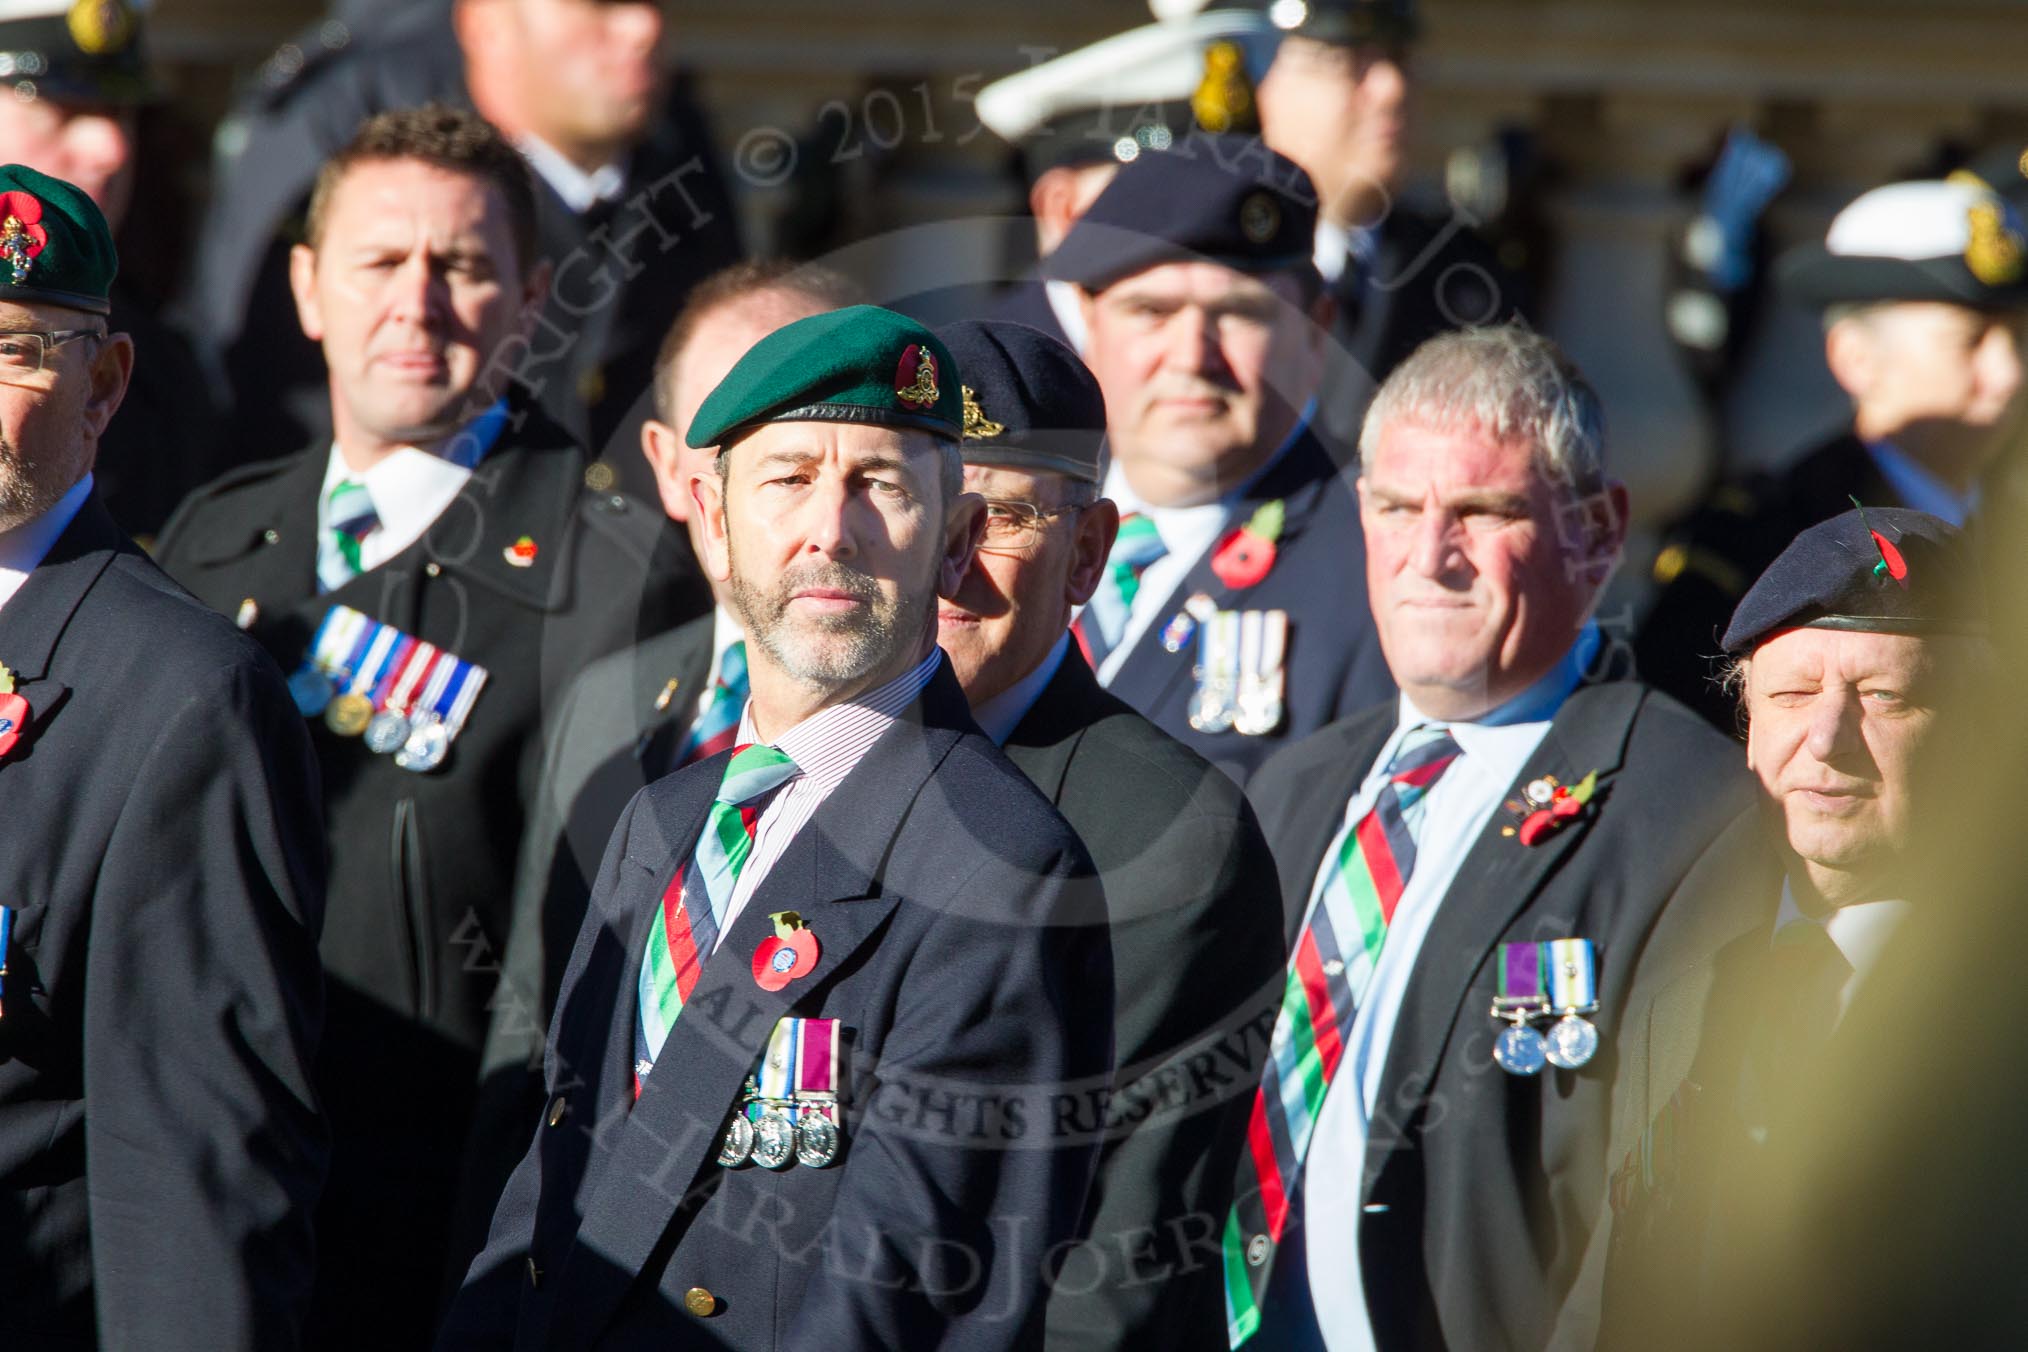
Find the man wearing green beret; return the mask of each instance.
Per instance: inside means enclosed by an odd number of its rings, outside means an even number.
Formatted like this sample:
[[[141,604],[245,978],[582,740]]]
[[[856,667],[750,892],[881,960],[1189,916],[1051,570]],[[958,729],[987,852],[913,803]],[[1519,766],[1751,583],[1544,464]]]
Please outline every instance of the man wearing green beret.
[[[325,1175],[326,1139],[310,1077],[323,1008],[316,944],[325,906],[315,765],[280,674],[255,642],[179,590],[115,525],[97,490],[93,462],[134,370],[135,345],[105,322],[117,259],[104,217],[81,189],[18,165],[0,166],[0,796],[0,1196],[0,1346],[11,1348],[291,1349],[297,1346],[312,1269],[311,1214]]]
[[[1079,1104],[1108,1085],[1112,1034],[1106,911],[1086,852],[1066,823],[977,727],[936,637],[938,597],[955,594],[983,530],[982,502],[961,490],[962,374],[930,331],[887,310],[858,305],[792,323],[757,343],[703,403],[686,439],[720,448],[715,473],[693,480],[707,571],[727,592],[747,635],[751,692],[732,748],[649,785],[629,806],[610,842],[557,1002],[544,1068],[549,1102],[440,1339],[441,1348],[509,1348],[549,1335],[575,1347],[653,1348],[700,1340],[735,1348],[1017,1347],[1036,1342],[1050,1261],[1077,1233],[1099,1135],[1075,1122]]]

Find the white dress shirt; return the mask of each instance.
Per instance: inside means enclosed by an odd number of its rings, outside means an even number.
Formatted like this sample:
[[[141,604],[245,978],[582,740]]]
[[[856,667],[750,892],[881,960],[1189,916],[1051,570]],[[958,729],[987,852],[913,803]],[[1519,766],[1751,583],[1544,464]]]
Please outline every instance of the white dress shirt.
[[[336,441],[331,447],[318,504],[319,536],[322,540],[332,488],[343,479],[353,478],[365,485],[379,523],[360,540],[361,572],[385,564],[419,539],[461,492],[472,472],[496,440],[507,416],[504,403],[496,404],[432,450],[406,446],[391,453],[362,473],[349,468]]]
[[[1058,670],[1068,649],[1069,635],[1067,630],[1034,669],[1006,690],[973,708],[974,721],[996,745],[1003,746],[1037,701]]]
[[[1790,923],[1819,924],[1854,970],[1840,990],[1838,1016],[1841,1020],[1858,988],[1877,965],[1912,908],[1907,900],[1887,899],[1856,903],[1834,908],[1826,918],[1819,919],[1804,912],[1796,902],[1790,882],[1785,878],[1776,927],[1777,934]]]
[[[720,925],[714,950],[730,934],[743,907],[816,811],[931,680],[945,655],[934,647],[928,657],[907,673],[850,702],[829,706],[789,729],[770,744],[795,761],[799,772],[768,800],[755,825],[754,849],[740,872]],[[750,700],[742,715],[734,745],[748,745],[758,740]]]
[[[551,188],[573,213],[581,215],[597,203],[617,200],[625,190],[625,170],[617,163],[607,164],[588,174],[567,157],[539,137],[527,133],[517,141],[517,147],[529,165]]]
[[[92,490],[94,477],[89,473],[54,504],[38,516],[0,533],[0,608],[18,592],[74,519]]]
[[[1108,468],[1104,495],[1117,503],[1122,516],[1143,515],[1152,521],[1168,553],[1144,568],[1120,640],[1106,655],[1096,673],[1102,686],[1110,683],[1151,625],[1162,623],[1178,611],[1187,598],[1176,594],[1184,580],[1227,530],[1235,509],[1253,483],[1270,471],[1304,433],[1316,408],[1312,399],[1284,442],[1253,476],[1216,502],[1186,507],[1156,507],[1145,502],[1133,490],[1116,458]]]
[[[1356,1013],[1344,1055],[1325,1100],[1302,1170],[1309,1284],[1317,1322],[1330,1349],[1374,1349],[1361,1275],[1358,1234],[1363,1213],[1362,1182],[1371,1120],[1402,1002],[1427,932],[1463,861],[1547,732],[1551,721],[1596,655],[1600,640],[1596,625],[1588,625],[1558,665],[1526,691],[1476,722],[1445,724],[1420,713],[1404,693],[1397,726],[1347,806],[1344,821],[1356,822],[1370,810],[1387,779],[1386,768],[1409,733],[1421,725],[1447,725],[1462,752],[1427,793],[1413,870],[1394,912],[1371,982]],[[1313,908],[1336,860],[1328,855],[1310,894]]]
[[[1082,355],[1086,346],[1088,336],[1078,290],[1073,283],[1051,279],[1044,282],[1045,298],[1054,316],[1064,332],[1069,346]]]

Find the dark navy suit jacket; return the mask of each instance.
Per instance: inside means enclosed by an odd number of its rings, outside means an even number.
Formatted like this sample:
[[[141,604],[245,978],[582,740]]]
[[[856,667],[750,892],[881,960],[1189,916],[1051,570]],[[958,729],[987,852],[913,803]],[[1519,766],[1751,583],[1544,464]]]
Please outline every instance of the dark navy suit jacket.
[[[1046,1255],[1075,1234],[1099,1142],[1076,1127],[1076,1104],[1110,1077],[1112,992],[1104,907],[1085,851],[1054,809],[975,727],[948,664],[797,835],[735,919],[684,1008],[639,1102],[629,1105],[637,976],[653,913],[675,869],[690,856],[724,767],[720,756],[644,788],[615,829],[560,994],[545,1065],[551,1102],[497,1209],[490,1238],[453,1307],[441,1348],[663,1348],[681,1345],[824,1349],[1029,1346],[1039,1339]],[[777,1020],[790,1015],[841,1019],[845,1046],[844,1153],[832,1168],[724,1169],[714,1163],[724,1123]],[[755,984],[751,956],[781,910],[798,910],[822,945],[814,972],[773,994]]]

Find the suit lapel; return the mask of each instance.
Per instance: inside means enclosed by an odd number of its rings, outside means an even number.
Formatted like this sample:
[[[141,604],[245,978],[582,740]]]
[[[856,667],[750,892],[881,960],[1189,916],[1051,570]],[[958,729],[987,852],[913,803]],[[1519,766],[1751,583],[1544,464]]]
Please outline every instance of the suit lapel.
[[[32,754],[34,742],[67,702],[68,687],[50,675],[56,647],[89,592],[119,552],[135,548],[113,521],[93,491],[48,554],[0,611],[0,660],[13,672],[17,692],[31,705],[26,734],[0,763],[1,772],[8,762]]]
[[[1245,525],[1257,508],[1280,499],[1285,511],[1280,547],[1284,549],[1303,532],[1338,470],[1311,428],[1305,427],[1282,457],[1246,489],[1232,511],[1226,530]],[[1111,688],[1139,692],[1131,703],[1144,710],[1155,708],[1192,680],[1192,663],[1178,660],[1161,646],[1162,623],[1156,622],[1145,629],[1115,675]],[[1250,589],[1229,589],[1210,567],[1216,545],[1205,551],[1163,604],[1166,611],[1179,611],[1190,597],[1203,592],[1220,609],[1244,609]]]
[[[1618,771],[1644,688],[1628,680],[1581,687],[1566,700],[1550,728],[1502,799],[1519,799],[1526,784],[1547,774],[1572,784],[1596,769],[1601,780],[1594,808],[1530,848],[1501,832],[1510,823],[1497,808],[1468,854],[1434,916],[1403,999],[1377,1100],[1389,1104],[1419,1104],[1433,1080],[1479,973],[1518,916],[1528,908],[1565,858],[1589,835],[1600,812],[1610,812],[1611,777]],[[1368,1191],[1397,1143],[1394,1132],[1374,1131],[1368,1146],[1365,1186]],[[1527,938],[1583,937],[1543,933]]]
[[[813,1014],[824,1006],[822,997],[897,902],[879,887],[880,866],[916,797],[969,722],[962,694],[946,663],[917,702],[877,742],[801,830],[744,906],[710,959],[664,1046],[642,1097],[614,1128],[609,1147],[596,1153],[586,1188],[584,1219],[559,1279],[551,1344],[582,1345],[603,1329],[680,1210],[701,1204],[715,1182],[708,1175],[725,1119],[777,1021],[797,1009]],[[761,989],[752,977],[751,954],[772,929],[771,913],[797,910],[820,942],[820,959],[811,974],[774,993]],[[723,765],[715,757],[690,777],[711,787],[674,796],[662,826],[664,842],[683,852],[655,874],[655,899],[693,846]],[[650,922],[637,916],[612,1020],[607,1065],[621,1047],[619,1084],[629,1084],[635,981]]]
[[[676,769],[675,758],[695,716],[698,699],[713,676],[711,661],[714,616],[710,613],[673,632],[669,644],[651,640],[637,648],[632,683],[636,742],[627,749],[639,748],[638,756],[645,779],[652,781]],[[667,703],[658,709],[657,704],[670,681],[676,682]]]

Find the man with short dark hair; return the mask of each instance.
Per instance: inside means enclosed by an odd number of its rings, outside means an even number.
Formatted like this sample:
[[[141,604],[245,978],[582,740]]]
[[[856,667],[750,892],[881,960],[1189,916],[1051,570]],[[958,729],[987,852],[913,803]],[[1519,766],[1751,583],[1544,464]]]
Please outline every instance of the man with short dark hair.
[[[290,444],[324,432],[323,374],[287,316],[286,247],[316,171],[362,121],[380,112],[441,100],[474,109],[525,156],[535,176],[541,258],[555,279],[525,338],[502,357],[551,417],[597,457],[586,469],[595,492],[622,488],[647,501],[652,488],[634,452],[655,350],[692,283],[740,256],[737,223],[709,132],[685,76],[666,72],[666,7],[642,0],[446,0],[385,21],[376,34],[325,25],[299,41],[290,60],[271,63],[262,85],[229,122],[220,143],[230,147],[204,227],[189,304],[195,330],[216,348],[232,388],[236,441],[250,445]]]
[[[130,337],[106,326],[116,257],[106,220],[80,189],[18,165],[0,166],[0,796],[0,1165],[0,1347],[260,1352],[299,1345],[314,1268],[311,1223],[329,1152],[311,1074],[324,1007],[316,946],[326,900],[315,766],[280,673],[257,645],[171,583],[112,521],[96,491],[93,460],[137,359]]]
[[[955,592],[981,534],[981,502],[961,489],[961,372],[933,333],[893,312],[861,305],[791,323],[756,344],[702,404],[686,442],[720,447],[716,471],[693,479],[708,573],[723,585],[747,632],[751,692],[730,748],[643,789],[614,830],[558,1001],[544,1065],[550,1100],[440,1339],[442,1349],[509,1348],[547,1338],[581,1346],[652,1347],[702,1339],[731,1348],[1031,1347],[1040,1336],[1047,1258],[1075,1236],[1099,1143],[1095,1129],[1064,1124],[1058,1101],[1103,1089],[1111,1064],[1111,970],[1090,859],[1062,818],[979,731],[936,640],[938,598]]]
[[[663,523],[621,497],[586,493],[581,448],[510,391],[500,363],[541,306],[549,266],[520,252],[527,221],[526,173],[511,147],[473,114],[438,106],[381,115],[364,126],[323,184],[314,239],[296,247],[290,269],[302,326],[325,350],[336,436],[293,455],[233,472],[191,497],[163,533],[159,556],[172,574],[259,639],[289,672],[324,772],[333,902],[323,948],[333,1014],[320,1068],[337,1136],[333,1185],[323,1206],[317,1336],[335,1345],[414,1346],[426,1340],[444,1279],[450,1221],[483,1037],[512,895],[513,855],[540,762],[543,729],[564,681],[586,661],[688,617],[702,604],[649,565]]]
[[[1628,496],[1606,472],[1603,411],[1594,389],[1549,339],[1506,325],[1434,338],[1394,371],[1368,409],[1358,487],[1367,544],[1367,593],[1400,698],[1334,725],[1275,757],[1248,787],[1280,866],[1290,947],[1284,998],[1254,1103],[1223,1246],[1227,1336],[1233,1346],[1362,1348],[1536,1346],[1548,1336],[1603,1204],[1613,1058],[1593,1055],[1619,1029],[1634,963],[1674,886],[1746,800],[1747,786],[1727,740],[1629,674],[1622,655],[1606,648],[1592,613],[1623,548]]]
[[[1076,623],[1079,640],[1102,685],[1241,783],[1272,751],[1388,694],[1392,688],[1369,615],[1343,588],[1362,560],[1357,506],[1313,424],[1331,307],[1311,262],[1316,200],[1304,171],[1254,139],[1195,134],[1165,153],[1127,163],[1050,257],[1045,271],[1081,288],[1088,333],[1084,355],[1105,394],[1112,461],[1104,491],[1123,511],[1121,529],[1097,590]]]
[[[1172,1287],[1171,1274],[1204,1264],[1202,1247],[1225,1210],[1248,1100],[1279,999],[1284,950],[1278,929],[1275,869],[1254,814],[1231,780],[1102,689],[1066,631],[1074,609],[1089,599],[1117,528],[1117,509],[1098,495],[1106,417],[1097,383],[1068,348],[1024,324],[965,321],[939,329],[965,376],[965,486],[987,499],[987,533],[961,585],[940,607],[939,636],[982,728],[1056,805],[1090,851],[1106,895],[1115,975],[1115,1079],[1110,1106],[1078,1110],[1106,1132],[1083,1241],[1056,1262],[1045,1325],[1050,1347],[1185,1347],[1202,1344],[1219,1323],[1216,1305],[1192,1305],[1204,1285]]]

